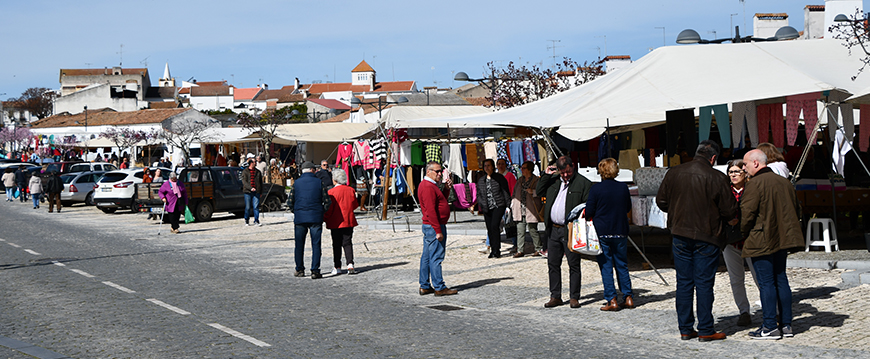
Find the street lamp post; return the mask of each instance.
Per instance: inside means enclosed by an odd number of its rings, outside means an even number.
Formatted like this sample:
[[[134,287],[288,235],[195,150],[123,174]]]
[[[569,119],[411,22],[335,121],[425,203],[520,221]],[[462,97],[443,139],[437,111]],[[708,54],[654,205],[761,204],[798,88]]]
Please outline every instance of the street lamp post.
[[[473,82],[477,82],[481,85],[490,89],[491,93],[491,105],[494,110],[495,108],[495,92],[497,84],[495,75],[493,70],[493,74],[488,78],[483,78],[477,79],[471,78],[464,72],[457,72],[453,80],[458,81]],[[486,84],[486,81],[490,81],[489,85]]]
[[[351,98],[351,104],[360,106],[366,104],[377,108],[379,113],[379,120],[382,116],[382,111],[385,105],[396,104],[401,103],[405,103],[409,101],[407,97],[403,96],[400,97],[394,101],[385,101],[380,95],[378,98],[377,106],[372,102],[364,102],[359,99],[360,98],[354,97]]]
[[[307,119],[309,123],[313,123],[315,119],[317,119],[319,115],[328,114],[330,113],[328,112],[319,112],[315,110],[314,112],[308,113],[305,114]],[[300,115],[302,113],[295,109],[288,115],[288,119],[292,117]]]
[[[790,40],[798,38],[800,35],[797,30],[790,26],[785,26],[778,29],[773,37],[765,38],[758,38],[751,36],[740,37],[739,26],[735,26],[735,34],[733,38],[726,38],[711,40],[702,39],[696,30],[687,29],[680,32],[676,41],[679,44],[693,44],[698,43],[703,44],[716,43],[716,44],[728,41],[732,43],[743,43],[752,42],[773,41]]]

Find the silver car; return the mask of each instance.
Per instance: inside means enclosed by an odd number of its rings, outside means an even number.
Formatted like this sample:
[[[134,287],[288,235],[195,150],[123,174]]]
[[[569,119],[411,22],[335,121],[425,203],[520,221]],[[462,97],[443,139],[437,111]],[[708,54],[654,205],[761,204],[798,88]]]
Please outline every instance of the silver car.
[[[83,202],[88,206],[94,205],[93,197],[94,195],[94,186],[106,171],[94,171],[92,172],[84,172],[65,174],[60,176],[64,184],[64,189],[61,195],[61,201],[66,205]]]

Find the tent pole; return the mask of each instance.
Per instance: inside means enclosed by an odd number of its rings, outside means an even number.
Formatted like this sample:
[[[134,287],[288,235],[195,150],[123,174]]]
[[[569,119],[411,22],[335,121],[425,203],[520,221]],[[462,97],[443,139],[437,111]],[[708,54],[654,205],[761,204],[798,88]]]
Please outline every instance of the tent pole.
[[[613,158],[612,154],[612,150],[611,139],[609,129],[610,129],[609,122],[609,117],[607,118],[606,131],[606,139],[607,143],[606,144],[609,158]]]
[[[556,158],[560,157],[563,155],[560,149],[556,146],[554,142],[547,132],[542,126],[541,128],[537,128],[541,134],[545,139],[545,142],[549,145],[551,150]]]

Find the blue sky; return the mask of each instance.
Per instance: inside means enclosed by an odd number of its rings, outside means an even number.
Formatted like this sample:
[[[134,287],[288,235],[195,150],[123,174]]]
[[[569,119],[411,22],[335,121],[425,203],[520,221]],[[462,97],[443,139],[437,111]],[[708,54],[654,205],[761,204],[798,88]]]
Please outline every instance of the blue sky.
[[[554,63],[550,40],[556,40],[556,57],[566,56],[581,62],[608,55],[630,55],[636,60],[663,43],[662,26],[666,45],[674,47],[677,34],[688,27],[697,30],[704,38],[729,37],[731,19],[744,36],[751,32],[753,13],[788,12],[790,25],[803,31],[803,6],[824,4],[824,0],[711,0],[509,1],[355,1],[333,0],[303,1],[162,1],[12,1],[0,1],[0,37],[3,41],[0,63],[0,98],[18,97],[28,87],[58,88],[59,68],[99,68],[115,66],[123,61],[123,67],[148,67],[155,85],[167,61],[176,80],[194,78],[200,81],[225,80],[239,87],[252,87],[263,81],[273,88],[291,84],[296,76],[304,83],[315,81],[350,82],[350,70],[364,59],[375,68],[379,81],[414,80],[420,90],[425,86],[456,87],[465,84],[452,81],[454,72],[464,71],[473,77],[480,77],[488,61],[550,64]]]

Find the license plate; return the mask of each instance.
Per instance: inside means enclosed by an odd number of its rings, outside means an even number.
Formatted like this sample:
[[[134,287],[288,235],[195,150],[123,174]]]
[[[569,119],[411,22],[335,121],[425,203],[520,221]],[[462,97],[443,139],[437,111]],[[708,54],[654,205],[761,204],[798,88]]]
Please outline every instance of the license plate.
[[[150,212],[155,213],[161,213],[163,212],[163,208],[161,207],[152,207],[151,209],[150,207]]]
[[[97,205],[102,206],[112,206],[115,204],[113,203],[97,203]]]
[[[102,192],[111,192],[112,190],[112,188],[102,188],[102,190],[101,188]]]

